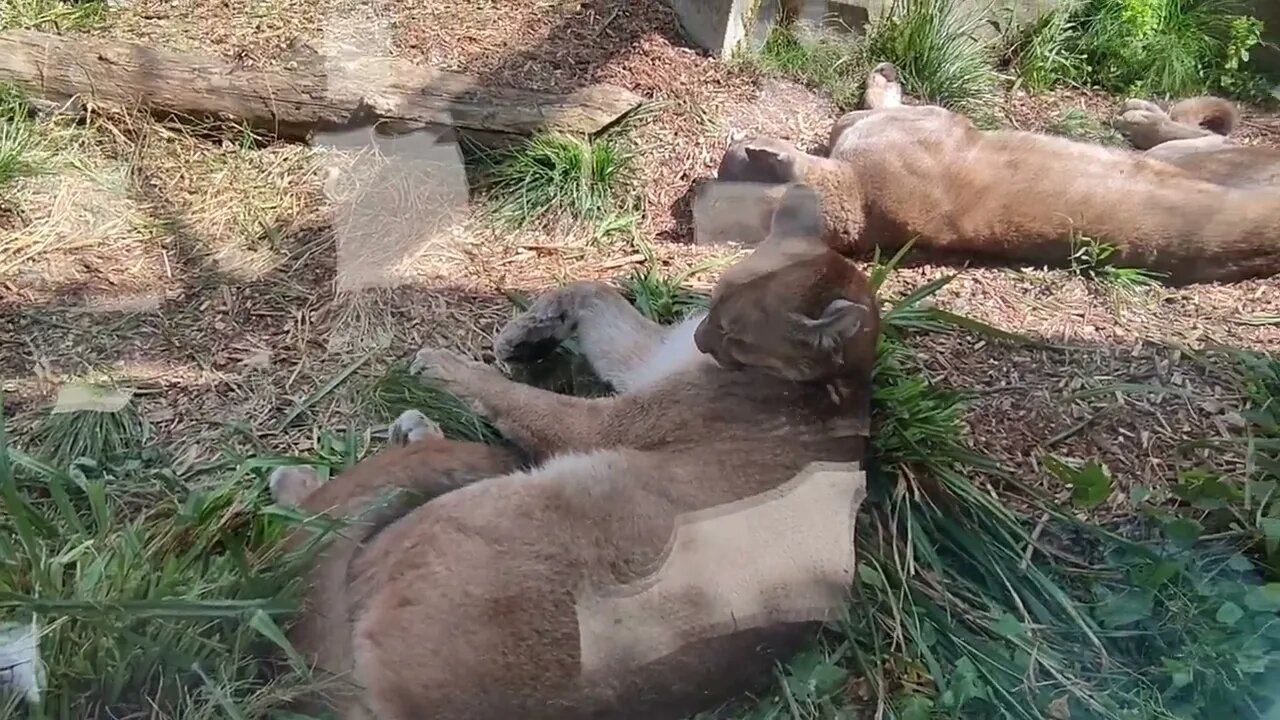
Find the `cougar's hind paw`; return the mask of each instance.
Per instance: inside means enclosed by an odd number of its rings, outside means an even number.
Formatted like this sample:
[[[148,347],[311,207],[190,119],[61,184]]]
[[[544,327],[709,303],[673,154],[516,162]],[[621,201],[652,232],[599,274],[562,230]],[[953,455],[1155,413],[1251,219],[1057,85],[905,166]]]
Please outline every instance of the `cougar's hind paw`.
[[[1165,115],[1165,113],[1159,106],[1152,102],[1145,100],[1136,98],[1132,98],[1125,101],[1122,105],[1118,114],[1122,116],[1126,113],[1132,111],[1142,111],[1152,113],[1159,116]]]
[[[268,477],[268,487],[274,501],[278,504],[292,507],[296,507],[322,484],[319,476],[315,469],[308,466],[297,465],[276,467]]]
[[[390,445],[402,446],[428,438],[443,438],[444,434],[440,426],[418,410],[411,409],[403,412],[390,424],[388,431]]]

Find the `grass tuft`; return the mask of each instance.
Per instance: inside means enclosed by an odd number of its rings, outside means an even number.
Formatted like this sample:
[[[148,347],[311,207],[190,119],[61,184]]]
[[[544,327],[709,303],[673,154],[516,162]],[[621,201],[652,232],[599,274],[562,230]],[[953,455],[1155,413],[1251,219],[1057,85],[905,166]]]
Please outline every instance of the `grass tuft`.
[[[1074,233],[1071,240],[1070,270],[1074,274],[1100,283],[1124,292],[1132,292],[1158,285],[1163,277],[1163,273],[1141,268],[1119,267],[1111,264],[1107,261],[1117,250],[1116,246]]]
[[[619,219],[629,217],[635,185],[636,162],[634,154],[619,128],[592,139],[552,133],[535,136],[509,149],[478,154],[479,182],[489,201],[488,213],[502,228],[519,229],[545,219],[568,219],[601,224],[605,236],[614,231]]]
[[[104,0],[6,0],[0,6],[0,31],[14,29],[30,29],[56,32],[82,30],[94,27],[105,19],[106,7]]]
[[[150,429],[132,402],[128,402],[118,409],[83,409],[49,413],[36,427],[33,434],[39,457],[61,468],[68,468],[79,461],[110,462],[140,451],[149,441]]]
[[[1079,45],[1079,19],[1066,8],[1056,7],[1024,30],[1007,51],[1019,82],[1032,92],[1045,92],[1060,84],[1075,84],[1083,81],[1088,72],[1087,59]]]
[[[803,37],[792,27],[780,24],[772,26],[761,48],[754,54],[740,56],[740,60],[753,65],[762,71],[791,79],[826,93],[839,108],[846,111],[859,107],[868,67],[853,44],[828,34]]]
[[[478,416],[460,399],[451,393],[422,381],[419,377],[409,372],[407,364],[396,364],[377,380],[372,393],[372,409],[379,416],[393,418],[406,410],[415,409],[424,413],[439,424],[447,437],[464,440],[492,443],[501,441],[501,435],[491,424]]]
[[[904,90],[913,96],[960,111],[977,111],[987,107],[998,91],[994,47],[975,38],[974,32],[982,22],[980,15],[966,14],[959,5],[948,0],[895,0],[867,27],[863,39],[856,41],[830,34],[803,35],[793,26],[774,25],[759,52],[741,58],[762,70],[788,77],[828,93],[841,110],[858,108],[869,70],[880,62],[893,62],[901,71]]]
[[[21,92],[12,86],[0,84],[0,189],[20,178],[41,173],[47,170],[47,153],[35,122],[32,118],[32,109]]]
[[[999,77],[995,69],[994,46],[977,38],[976,32],[984,20],[979,14],[966,11],[962,5],[951,0],[893,0],[884,13],[868,26],[861,50],[869,65],[885,61],[894,63],[901,73],[905,91],[924,100],[959,111],[975,111],[988,104],[996,97]]]

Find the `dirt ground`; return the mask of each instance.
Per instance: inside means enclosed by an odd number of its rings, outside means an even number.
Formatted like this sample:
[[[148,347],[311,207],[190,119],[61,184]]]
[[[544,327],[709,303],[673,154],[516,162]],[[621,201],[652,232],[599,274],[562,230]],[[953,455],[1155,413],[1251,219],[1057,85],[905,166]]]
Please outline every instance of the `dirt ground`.
[[[328,179],[341,154],[293,145],[254,147],[251,140],[218,139],[137,119],[104,119],[92,137],[76,140],[85,170],[27,181],[21,218],[9,220],[26,239],[20,252],[0,255],[0,363],[8,410],[21,430],[41,415],[61,382],[105,375],[138,389],[136,401],[161,436],[180,442],[189,461],[205,457],[232,422],[244,423],[259,443],[278,451],[308,447],[310,426],[374,422],[363,400],[386,365],[426,344],[448,345],[484,357],[494,328],[512,313],[509,291],[533,292],[567,279],[616,277],[642,265],[644,256],[629,242],[594,244],[577,234],[501,233],[467,224],[451,253],[423,258],[400,286],[345,294],[338,290]],[[465,5],[435,0],[312,1],[288,0],[133,0],[112,11],[102,33],[182,50],[205,50],[250,66],[274,64],[358,35],[401,56],[476,75],[486,82],[565,91],[607,81],[661,102],[658,113],[637,131],[646,212],[640,227],[665,271],[676,272],[734,252],[692,246],[688,195],[695,180],[710,176],[727,141],[743,133],[777,135],[808,145],[827,135],[836,107],[808,89],[707,58],[680,41],[672,13],[656,0],[545,0],[523,3],[476,0]],[[970,421],[976,446],[1039,478],[1035,458],[1047,449],[1068,457],[1099,458],[1111,467],[1120,487],[1166,479],[1179,444],[1227,431],[1240,398],[1170,345],[1203,348],[1220,344],[1259,350],[1280,349],[1280,297],[1280,279],[1182,289],[1148,288],[1128,297],[1069,273],[967,268],[937,299],[941,307],[1051,345],[1015,346],[964,333],[922,335],[916,342],[936,380],[977,393]],[[1081,92],[1038,97],[1010,95],[1004,109],[1012,126],[1042,131],[1073,106],[1105,119],[1116,101]],[[959,268],[922,266],[900,270],[890,279],[889,297]],[[1280,119],[1249,112],[1243,132],[1253,142],[1280,143]],[[1150,384],[1150,394],[1106,392],[1117,384]],[[715,270],[694,274],[694,283],[711,284]],[[282,427],[282,418],[301,406],[298,422]]]

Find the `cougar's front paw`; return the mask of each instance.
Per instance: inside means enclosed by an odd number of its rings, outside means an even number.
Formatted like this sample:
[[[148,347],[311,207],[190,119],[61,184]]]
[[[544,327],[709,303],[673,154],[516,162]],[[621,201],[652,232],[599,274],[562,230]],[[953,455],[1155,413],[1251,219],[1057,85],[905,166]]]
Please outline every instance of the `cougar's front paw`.
[[[494,340],[494,351],[497,358],[505,362],[533,362],[549,356],[571,333],[570,324],[565,313],[561,312],[547,314],[532,311],[521,314],[504,327]]]
[[[545,358],[576,332],[578,318],[585,307],[614,291],[605,284],[593,281],[578,281],[544,293],[538,297],[528,309],[513,319],[499,332],[494,341],[495,355],[504,362],[531,362]]]

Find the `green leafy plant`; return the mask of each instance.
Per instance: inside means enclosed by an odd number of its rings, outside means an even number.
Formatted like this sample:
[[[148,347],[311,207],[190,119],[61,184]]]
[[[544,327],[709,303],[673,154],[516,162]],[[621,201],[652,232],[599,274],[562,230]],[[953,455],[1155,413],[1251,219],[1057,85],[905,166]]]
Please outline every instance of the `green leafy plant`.
[[[1117,250],[1116,246],[1074,233],[1071,240],[1070,270],[1075,274],[1107,285],[1121,291],[1132,292],[1158,284],[1163,276],[1160,272],[1139,268],[1118,267],[1110,263],[1109,259]]]
[[[1248,65],[1252,52],[1262,44],[1263,23],[1245,13],[1246,6],[1237,0],[1086,0],[1047,15],[1010,53],[1020,77],[1032,90],[1043,90],[1062,82],[1097,85],[1114,92],[1136,95],[1151,94],[1179,98],[1207,92],[1218,92],[1250,100],[1267,100],[1269,84]]]

